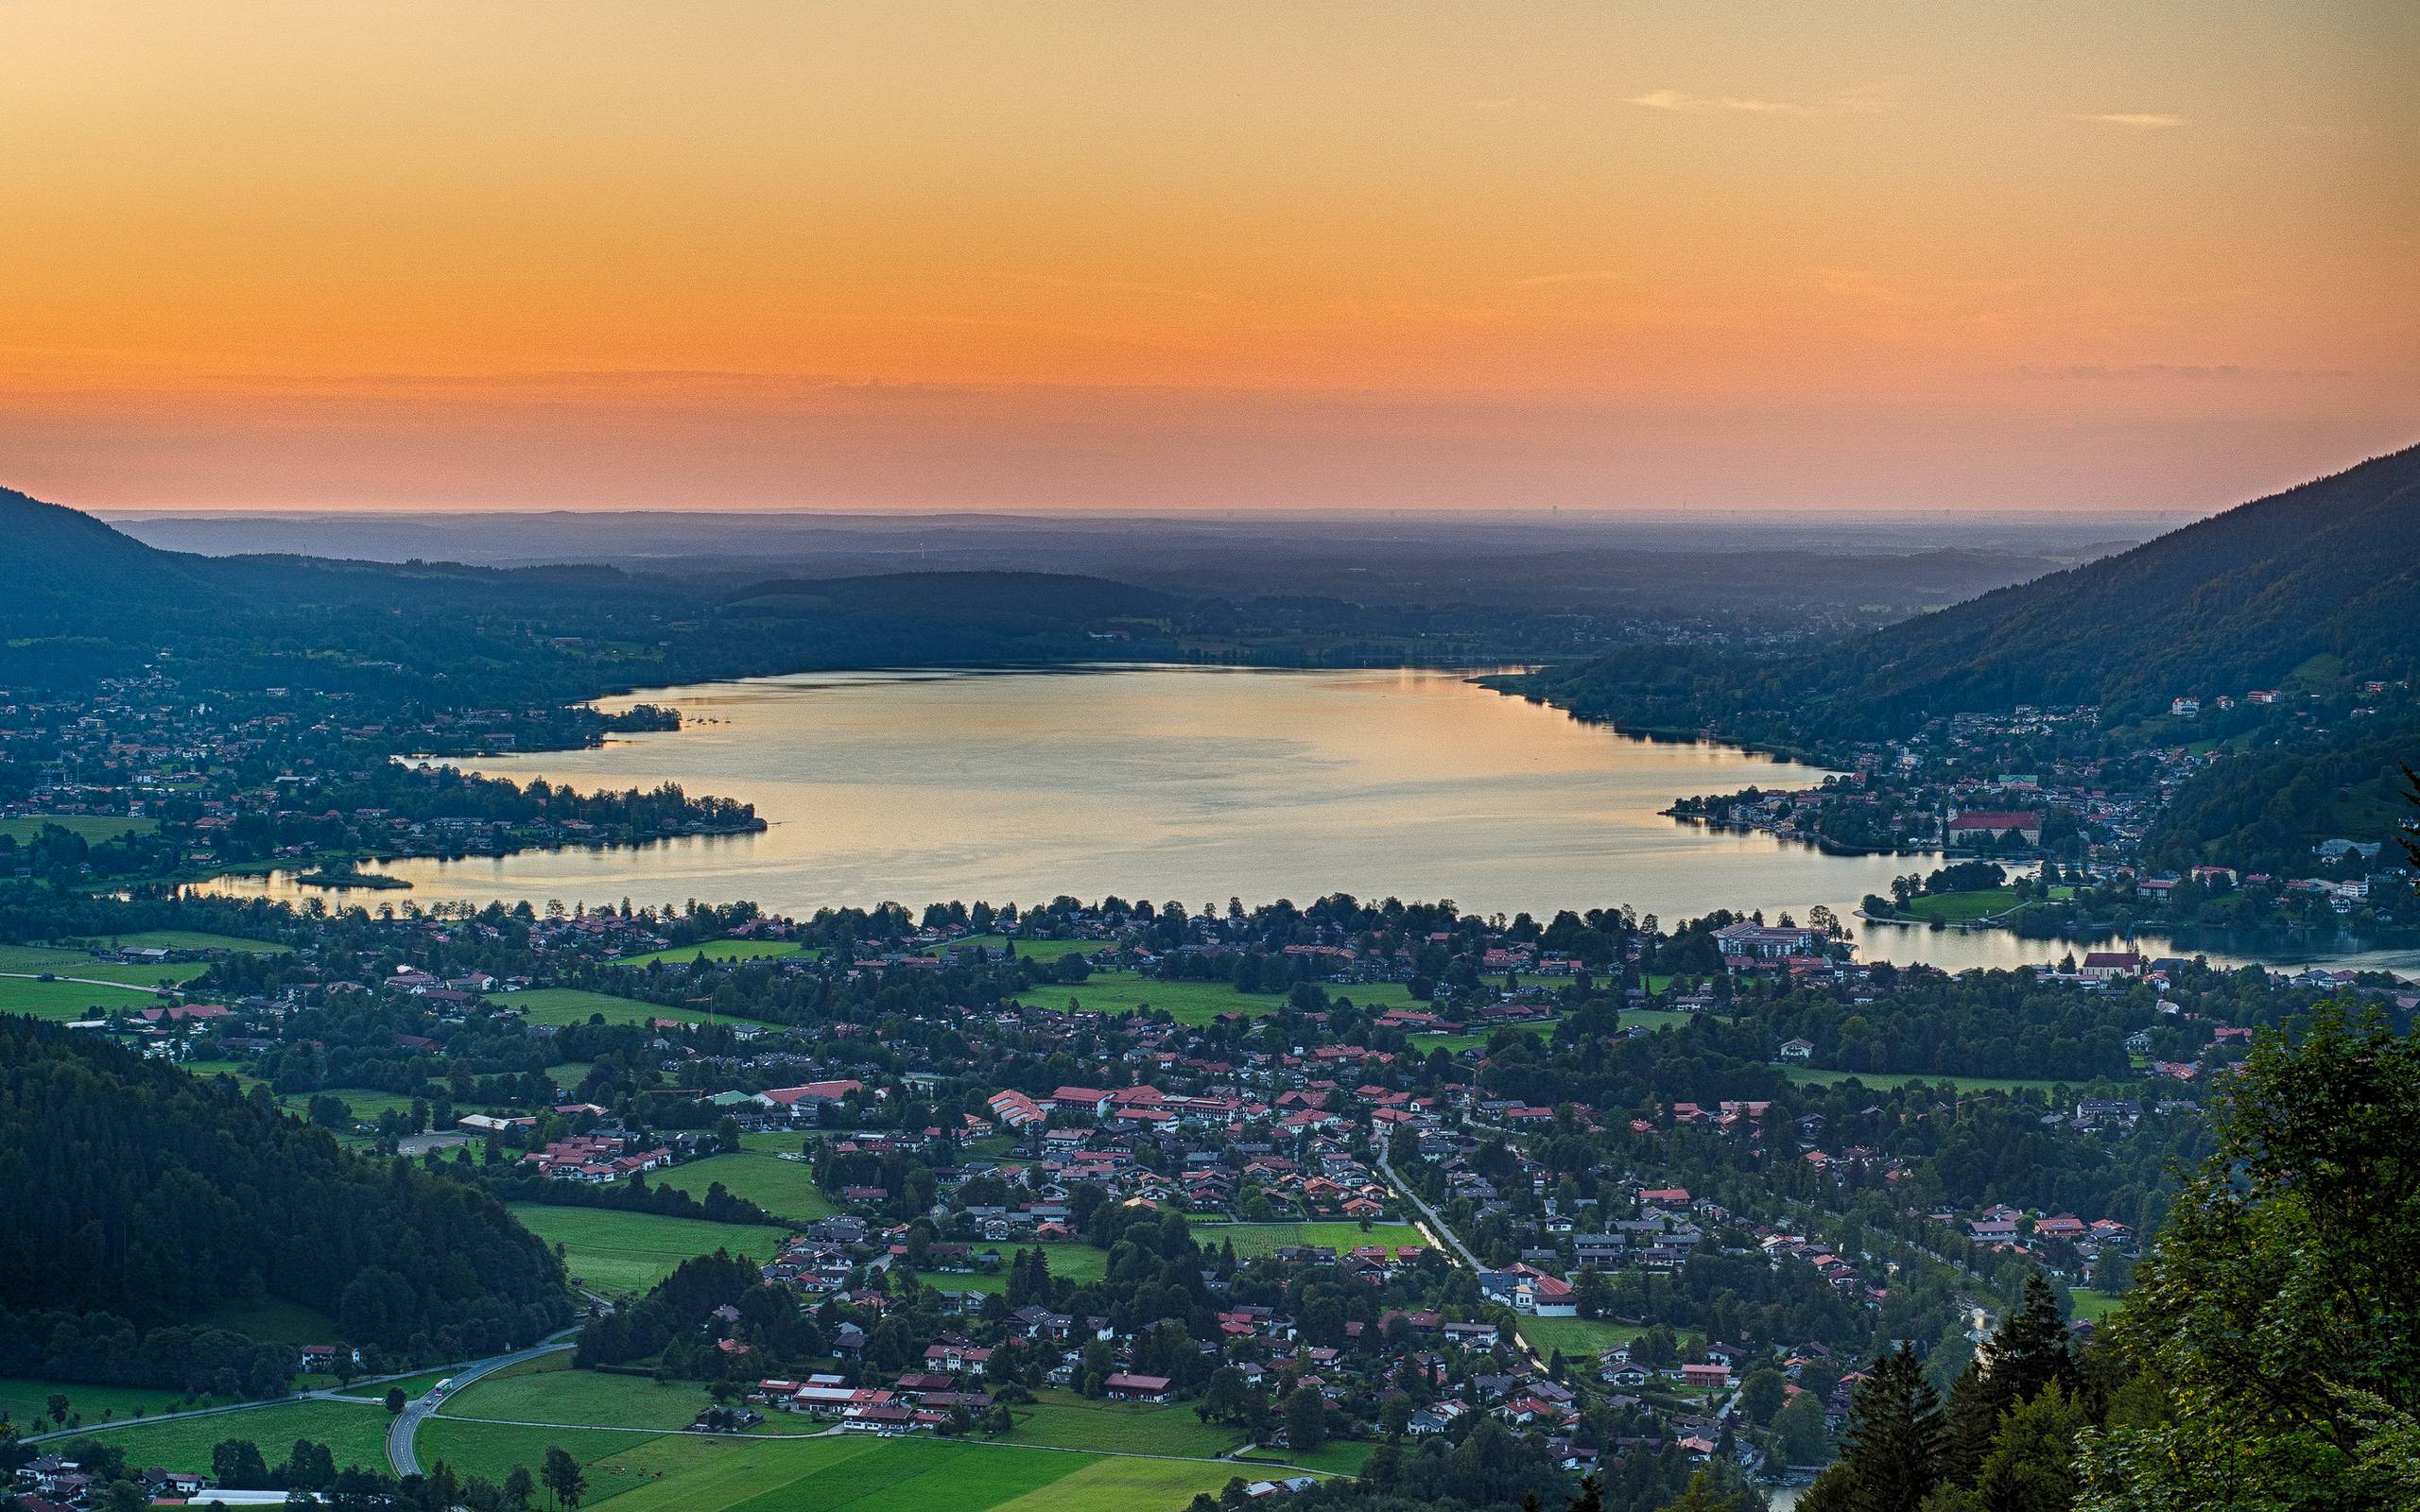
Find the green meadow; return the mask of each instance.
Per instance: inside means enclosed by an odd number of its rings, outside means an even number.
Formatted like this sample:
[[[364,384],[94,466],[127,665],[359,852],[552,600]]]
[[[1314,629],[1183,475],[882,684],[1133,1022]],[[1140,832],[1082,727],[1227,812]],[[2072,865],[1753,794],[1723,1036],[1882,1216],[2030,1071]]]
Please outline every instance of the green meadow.
[[[684,1260],[719,1249],[763,1262],[771,1260],[785,1232],[769,1226],[728,1224],[644,1213],[514,1202],[509,1209],[521,1223],[549,1246],[562,1245],[570,1273],[594,1289],[607,1294],[634,1295],[648,1290]]]
[[[802,1160],[786,1160],[772,1153],[744,1149],[738,1152],[717,1155],[648,1175],[651,1184],[682,1191],[702,1200],[711,1185],[719,1181],[731,1195],[752,1203],[773,1216],[807,1222],[835,1213],[838,1210],[813,1181],[811,1163]],[[793,1147],[798,1143],[796,1136],[789,1136]]]
[[[1576,1317],[1523,1317],[1518,1320],[1518,1333],[1541,1355],[1550,1356],[1558,1349],[1570,1358],[1592,1357],[1605,1349],[1634,1340],[1645,1332],[1642,1327],[1605,1320]]]
[[[106,816],[64,815],[32,815],[0,819],[0,835],[5,835],[23,845],[33,841],[45,825],[54,825],[66,830],[90,843],[97,843],[130,833],[147,833],[157,829],[156,819]]]
[[[1194,1231],[1197,1243],[1207,1248],[1232,1242],[1239,1260],[1271,1254],[1281,1247],[1298,1246],[1323,1246],[1340,1252],[1367,1246],[1383,1246],[1392,1248],[1427,1244],[1413,1225],[1399,1223],[1374,1223],[1367,1232],[1355,1221],[1284,1223],[1198,1223]]]
[[[295,1441],[304,1439],[329,1444],[338,1468],[354,1465],[383,1470],[386,1467],[385,1438],[389,1418],[382,1404],[330,1400],[285,1400],[205,1416],[147,1423],[108,1425],[98,1429],[98,1437],[124,1450],[129,1465],[194,1473],[208,1473],[214,1446],[224,1439],[253,1441],[272,1467],[286,1456]],[[95,1427],[88,1416],[85,1432]]]

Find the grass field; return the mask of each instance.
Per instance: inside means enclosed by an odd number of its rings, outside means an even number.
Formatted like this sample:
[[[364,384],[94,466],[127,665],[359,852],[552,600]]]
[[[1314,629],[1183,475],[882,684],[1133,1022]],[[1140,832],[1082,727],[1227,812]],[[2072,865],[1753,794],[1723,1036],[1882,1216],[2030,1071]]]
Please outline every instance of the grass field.
[[[1374,1244],[1389,1246],[1424,1246],[1426,1242],[1413,1225],[1399,1223],[1375,1223],[1366,1233],[1356,1221],[1285,1223],[1203,1223],[1196,1226],[1195,1240],[1205,1248],[1232,1242],[1239,1260],[1270,1254],[1280,1247],[1293,1246],[1325,1246],[1340,1252]]]
[[[661,1018],[691,1022],[708,1022],[712,1015],[687,1006],[669,1006],[576,988],[533,988],[497,996],[490,1001],[522,1014],[528,1022],[560,1025],[589,1022],[592,1015],[602,1015],[607,1022],[643,1022]]]
[[[1497,1031],[1493,1029],[1483,1033],[1458,1035],[1431,1034],[1414,1034],[1407,1037],[1410,1046],[1424,1054],[1440,1047],[1451,1055],[1468,1048],[1483,1048]],[[1560,1019],[1549,1019],[1501,1026],[1515,1029],[1535,1039],[1551,1039]]]
[[[1575,1316],[1569,1317],[1521,1317],[1517,1329],[1530,1345],[1542,1355],[1550,1356],[1557,1348],[1571,1358],[1592,1357],[1600,1351],[1640,1336],[1646,1330],[1637,1326]]]
[[[1275,1449],[1263,1449],[1247,1457],[1245,1463],[1257,1461],[1273,1466],[1293,1466],[1316,1472],[1357,1477],[1378,1447],[1377,1442],[1366,1440],[1331,1440],[1305,1453]],[[1271,1469],[1270,1475],[1291,1474],[1290,1470]]]
[[[1019,939],[1014,941],[1017,956],[1039,961],[1054,962],[1071,954],[1087,954],[1112,948],[1108,942],[1094,940]],[[995,953],[1009,942],[1004,936],[989,935],[950,941],[942,950],[954,952],[978,945]]]
[[[257,1445],[272,1468],[288,1453],[296,1439],[328,1443],[339,1469],[353,1464],[383,1471],[387,1465],[384,1444],[389,1416],[380,1404],[306,1400],[283,1401],[202,1417],[152,1423],[104,1426],[98,1432],[105,1441],[124,1450],[129,1465],[197,1473],[209,1472],[213,1446],[224,1439],[247,1439]],[[95,1427],[88,1416],[86,1431]]]
[[[35,839],[44,825],[55,825],[78,835],[89,843],[96,843],[130,833],[149,833],[157,829],[157,821],[149,818],[131,818],[124,816],[71,815],[34,815],[0,819],[0,833],[24,845]]]
[[[1144,1454],[1206,1457],[1226,1453],[1242,1443],[1241,1432],[1232,1427],[1203,1423],[1188,1406],[1161,1406],[1097,1401],[1058,1391],[1043,1391],[1033,1406],[1014,1408],[1015,1427],[998,1441],[1050,1447]]]
[[[100,960],[82,949],[64,946],[0,945],[0,973],[45,973],[104,981],[147,988],[183,982],[208,970],[206,962],[131,964]]]
[[[2080,1087],[2088,1083],[2052,1079],[1920,1074],[1911,1073],[1854,1073],[1804,1066],[1785,1067],[1785,1074],[1792,1083],[1805,1086],[1822,1086],[1856,1078],[1874,1088],[1895,1088],[1913,1081],[1932,1085],[1948,1082],[1960,1092],[2031,1090],[2048,1091],[2060,1086]]]
[[[2070,1288],[2073,1318],[2097,1321],[2123,1305],[2123,1294],[2116,1294],[2086,1287]]]
[[[1016,994],[1014,1000],[1028,1005],[1064,1009],[1072,999],[1082,1010],[1111,1013],[1134,1011],[1144,1007],[1166,1011],[1179,1023],[1204,1024],[1222,1014],[1268,1015],[1276,1012],[1285,1000],[1278,994],[1240,993],[1222,981],[1165,981],[1127,971],[1098,971],[1081,984],[1045,984]],[[1321,984],[1331,998],[1346,998],[1360,1007],[1407,1007],[1421,1005],[1404,983],[1345,985]],[[1084,942],[1055,942],[1079,946]]]
[[[1012,1240],[994,1245],[977,1244],[975,1252],[979,1255],[989,1248],[996,1249],[1002,1257],[1001,1269],[987,1273],[977,1272],[918,1271],[919,1281],[931,1288],[948,1292],[1004,1293],[1009,1264],[1018,1247],[1043,1249],[1051,1275],[1081,1284],[1100,1280],[1106,1273],[1107,1252],[1088,1245],[1063,1243],[1037,1246],[1029,1242],[1021,1246]]]
[[[95,941],[102,944],[113,943],[122,948],[147,948],[205,950],[222,950],[237,954],[285,954],[289,947],[271,942],[205,932],[172,930],[153,930],[114,935]]]
[[[0,1013],[16,1013],[60,1022],[76,1021],[114,1010],[159,1005],[155,993],[145,988],[94,986],[64,982],[42,982],[26,978],[0,978]]]
[[[682,1191],[702,1200],[711,1185],[719,1181],[733,1196],[752,1202],[774,1216],[809,1222],[837,1212],[837,1208],[813,1182],[811,1165],[805,1160],[785,1160],[771,1153],[746,1150],[718,1155],[649,1175],[653,1184]],[[797,1136],[789,1136],[790,1145],[796,1148]]]
[[[1904,906],[1903,914],[1922,921],[1963,924],[2005,912],[2018,903],[2018,892],[2013,887],[2002,887],[1970,891],[1927,894],[1910,899]]]
[[[181,1393],[166,1390],[95,1385],[22,1378],[0,1378],[0,1413],[23,1433],[49,1432],[52,1425],[45,1419],[40,1428],[34,1427],[36,1418],[46,1413],[46,1398],[55,1393],[68,1397],[71,1419],[79,1416],[87,1426],[109,1420],[125,1419],[136,1412],[154,1414],[205,1403],[202,1398],[188,1403]]]
[[[615,959],[607,964],[642,969],[662,961],[669,967],[687,967],[701,954],[711,962],[791,958],[813,959],[822,954],[821,949],[781,940],[727,939],[688,944]]]
[[[607,1210],[515,1203],[509,1209],[523,1225],[550,1246],[562,1245],[571,1273],[596,1290],[610,1294],[643,1293],[686,1259],[722,1249],[762,1262],[771,1259],[784,1231],[769,1226],[729,1224]]]
[[[1707,1015],[1671,1010],[1638,1009],[1620,1012],[1618,1022],[1621,1027],[1643,1026],[1652,1029],[1685,1029],[1688,1024]]]
[[[993,1444],[834,1436],[779,1442],[764,1440],[657,1439],[591,1467],[591,1507],[609,1505],[618,1512],[706,1512],[743,1507],[749,1512],[1180,1512],[1196,1493],[1215,1494],[1238,1472],[1233,1463],[1102,1456]],[[642,1478],[648,1460],[666,1467],[658,1478]]]
[[[440,1416],[532,1421],[557,1421],[604,1427],[666,1430],[684,1427],[713,1402],[705,1387],[694,1382],[658,1383],[649,1378],[572,1368],[568,1352],[539,1357],[479,1379],[446,1400]]]

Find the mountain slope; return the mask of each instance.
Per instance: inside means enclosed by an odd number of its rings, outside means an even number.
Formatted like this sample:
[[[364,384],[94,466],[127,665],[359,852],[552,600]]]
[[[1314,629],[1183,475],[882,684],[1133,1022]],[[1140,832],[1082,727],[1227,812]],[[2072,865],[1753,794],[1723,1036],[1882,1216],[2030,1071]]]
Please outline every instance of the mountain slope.
[[[2202,696],[2275,683],[2313,657],[2331,655],[2372,676],[2403,669],[2420,656],[2420,448],[2416,446],[2214,516],[2118,556],[1993,593],[1876,633],[1847,648],[1842,703],[1892,719],[1927,711],[2000,707],[2016,702],[2101,702],[2115,717],[2137,716],[2181,695]]]

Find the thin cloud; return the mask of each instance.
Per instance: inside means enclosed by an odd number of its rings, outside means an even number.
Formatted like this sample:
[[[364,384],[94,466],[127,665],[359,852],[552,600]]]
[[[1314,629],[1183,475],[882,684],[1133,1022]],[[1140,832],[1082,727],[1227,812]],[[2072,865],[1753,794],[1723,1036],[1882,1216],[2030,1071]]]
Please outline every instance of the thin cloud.
[[[2071,114],[2069,119],[2080,122],[2109,125],[2144,129],[2154,129],[2181,127],[2187,124],[2184,117],[2170,113],[2119,112],[2083,112]]]
[[[1667,87],[1627,98],[1626,103],[1648,109],[1677,113],[1743,113],[1807,119],[1888,113],[1893,103],[1885,85],[1867,85],[1835,92],[1810,102],[1750,96],[1704,94]]]
[[[1543,274],[1524,278],[1514,281],[1517,286],[1543,286],[1580,284],[1611,283],[1625,280],[1629,275],[1621,269],[1596,269]]]

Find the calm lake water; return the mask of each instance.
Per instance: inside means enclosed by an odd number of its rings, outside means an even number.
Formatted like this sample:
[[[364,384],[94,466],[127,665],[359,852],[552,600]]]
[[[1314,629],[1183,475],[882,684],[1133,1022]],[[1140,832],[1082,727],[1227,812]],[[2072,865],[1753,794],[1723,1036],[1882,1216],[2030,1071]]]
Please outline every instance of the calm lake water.
[[[1835,857],[1763,835],[1703,831],[1661,815],[1678,796],[1820,782],[1822,770],[1714,745],[1637,740],[1433,671],[1305,673],[1187,668],[1137,668],[1082,672],[821,674],[647,691],[605,705],[675,704],[692,723],[680,731],[629,735],[597,749],[480,759],[480,771],[593,787],[649,786],[665,781],[752,802],[771,827],[762,834],[450,862],[413,859],[380,868],[413,884],[411,893],[351,894],[346,902],[546,900],[600,903],[752,900],[774,911],[957,899],[1037,903],[1061,894],[1224,904],[1350,892],[1366,898],[1452,899],[1466,910],[1550,912],[1626,903],[1668,920],[1722,907],[1797,913],[1823,902],[1848,920],[1858,899],[1929,863],[1917,857]],[[2013,937],[1866,926],[1865,956],[1963,968],[2055,959],[2069,947]],[[284,878],[223,881],[226,890],[298,898],[306,892]]]

